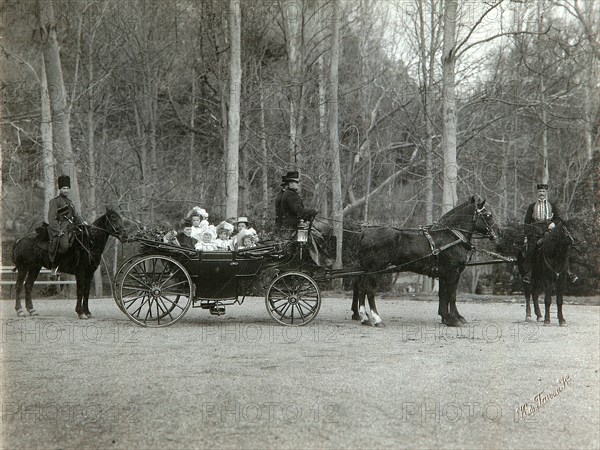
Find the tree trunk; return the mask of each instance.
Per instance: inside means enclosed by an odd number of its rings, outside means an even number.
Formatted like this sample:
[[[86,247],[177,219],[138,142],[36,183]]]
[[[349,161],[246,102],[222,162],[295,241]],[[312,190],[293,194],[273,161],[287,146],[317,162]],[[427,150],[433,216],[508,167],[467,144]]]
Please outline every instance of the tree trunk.
[[[334,221],[333,228],[333,233],[336,238],[336,257],[335,268],[342,268],[343,217],[341,171],[339,144],[338,115],[338,77],[340,48],[339,43],[339,28],[340,24],[339,11],[339,0],[333,0],[333,15],[331,25],[331,54],[329,88],[329,139],[331,152],[332,172],[332,213]],[[341,278],[336,285],[337,287],[341,287]]]
[[[52,148],[53,139],[52,132],[52,123],[51,108],[44,60],[42,57],[41,64],[41,119],[41,123],[40,128],[42,143],[43,177],[44,183],[44,197],[43,214],[44,220],[47,220],[49,205],[49,201],[55,196],[55,174],[54,170],[55,164]]]
[[[443,181],[442,215],[457,205],[457,190],[458,170],[456,150],[456,136],[457,130],[455,88],[455,69],[456,57],[455,53],[456,37],[457,5],[457,0],[446,0],[444,15],[444,39],[442,60],[443,92],[443,152],[444,158]]]
[[[229,105],[227,127],[227,148],[226,171],[226,217],[237,217],[238,209],[239,163],[240,106],[242,69],[241,64],[241,14],[239,1],[235,0],[230,0],[229,9],[230,62]]]
[[[289,154],[289,160],[294,168],[298,168],[298,147],[300,127],[299,119],[301,111],[300,99],[301,81],[300,66],[302,62],[301,41],[300,33],[302,18],[302,3],[295,0],[287,0],[284,5],[283,12],[286,35],[286,44],[288,60],[288,69],[290,81],[289,96],[289,125],[290,131]]]
[[[71,179],[71,191],[70,196],[77,210],[81,212],[81,203],[78,182],[77,166],[75,156],[72,149],[70,131],[70,116],[62,71],[53,5],[52,1],[37,0],[40,14],[40,31],[42,39],[42,48],[47,79],[52,119],[52,130],[58,165],[62,174],[69,175]]]

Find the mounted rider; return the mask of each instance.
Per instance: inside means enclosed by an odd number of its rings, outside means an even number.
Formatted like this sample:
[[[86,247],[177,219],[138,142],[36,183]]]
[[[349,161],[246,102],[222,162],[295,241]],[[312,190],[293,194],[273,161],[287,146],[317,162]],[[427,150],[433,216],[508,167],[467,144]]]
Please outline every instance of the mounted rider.
[[[547,233],[552,231],[561,220],[559,210],[556,205],[548,200],[548,184],[537,184],[537,188],[538,200],[528,206],[524,221],[524,243],[526,251],[524,263],[525,274],[523,278],[523,283],[531,283],[532,268],[537,252],[538,242]],[[568,277],[571,282],[575,282],[578,278],[569,272]]]
[[[70,177],[66,175],[62,175],[58,177],[58,183],[59,195],[49,201],[48,217],[49,250],[49,256],[54,276],[58,273],[58,267],[60,263],[60,257],[68,251],[74,239],[73,225],[80,225],[85,223],[75,208],[74,204],[68,196],[70,191]]]

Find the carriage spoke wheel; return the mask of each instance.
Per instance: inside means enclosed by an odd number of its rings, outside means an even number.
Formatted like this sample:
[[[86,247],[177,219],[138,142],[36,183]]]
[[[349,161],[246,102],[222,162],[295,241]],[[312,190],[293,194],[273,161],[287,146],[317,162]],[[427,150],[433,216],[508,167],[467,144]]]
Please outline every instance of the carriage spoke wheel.
[[[153,255],[134,260],[124,271],[122,279],[119,283],[120,303],[125,314],[134,322],[142,326],[155,327],[163,327],[173,324],[186,314],[191,305],[193,293],[192,282],[189,274],[182,264],[170,257]]]
[[[275,320],[281,324],[289,326],[300,326],[305,325],[312,321],[318,313],[321,305],[321,297],[320,290],[316,282],[309,276],[300,272],[289,272],[280,275],[271,282],[266,294],[266,304],[268,312]]]
[[[121,295],[121,291],[120,287],[123,282],[125,274],[135,263],[143,258],[143,256],[135,255],[127,260],[121,264],[114,278],[113,283],[113,287],[112,291],[114,300],[119,309],[124,313],[126,313],[122,300]]]

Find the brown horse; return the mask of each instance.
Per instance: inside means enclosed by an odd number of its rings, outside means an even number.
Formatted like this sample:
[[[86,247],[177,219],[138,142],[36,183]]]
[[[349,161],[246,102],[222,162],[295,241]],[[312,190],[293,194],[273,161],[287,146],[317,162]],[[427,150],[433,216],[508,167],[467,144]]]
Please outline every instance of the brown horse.
[[[531,311],[530,300],[533,300],[534,309],[538,322],[542,317],[538,299],[540,292],[544,290],[544,300],[545,306],[544,325],[550,325],[550,310],[552,302],[552,294],[556,291],[557,316],[560,326],[567,326],[562,312],[563,300],[563,291],[567,280],[570,250],[575,246],[575,241],[564,222],[559,222],[554,229],[546,234],[540,241],[533,265],[531,284],[524,283],[523,287],[526,300],[526,320],[531,319]],[[524,275],[523,261],[524,256],[522,251],[517,257],[519,272]]]
[[[364,325],[372,322],[375,326],[382,326],[382,320],[377,311],[374,296],[377,284],[377,273],[408,271],[439,278],[439,300],[438,313],[446,326],[459,326],[467,321],[459,313],[456,307],[456,291],[460,276],[466,265],[472,250],[471,240],[474,234],[496,240],[498,230],[492,213],[485,206],[485,200],[478,203],[473,196],[470,200],[456,207],[444,215],[437,223],[432,226],[416,230],[406,230],[389,227],[369,227],[362,233],[359,246],[359,261],[361,269],[366,273],[357,278],[354,285],[352,309],[354,319],[359,318]],[[369,309],[365,309],[365,295],[369,300]]]
[[[73,246],[60,258],[59,271],[76,276],[77,294],[76,311],[80,319],[88,319],[91,315],[88,305],[88,300],[92,277],[98,266],[109,236],[114,236],[123,242],[127,237],[121,216],[113,210],[106,208],[106,213],[98,218],[92,225],[82,225],[77,229]],[[32,302],[32,287],[42,267],[50,269],[51,265],[47,249],[48,243],[47,229],[41,228],[39,233],[31,233],[17,240],[13,247],[13,263],[18,274],[16,284],[16,303],[15,308],[19,317],[25,317],[21,304],[21,295],[24,285],[26,309],[33,316],[37,315]]]

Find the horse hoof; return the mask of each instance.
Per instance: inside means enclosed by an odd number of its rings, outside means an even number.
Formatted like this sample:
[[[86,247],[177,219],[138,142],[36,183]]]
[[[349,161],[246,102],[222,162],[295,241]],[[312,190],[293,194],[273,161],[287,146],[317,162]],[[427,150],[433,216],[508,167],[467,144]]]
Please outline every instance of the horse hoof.
[[[530,322],[531,320],[531,316],[526,316],[525,320],[526,322]]]
[[[86,317],[89,319],[91,319],[93,317],[91,313],[85,313]]]
[[[459,321],[455,320],[447,320],[445,323],[446,326],[451,327],[461,327],[461,323]]]
[[[382,328],[386,327],[384,323],[383,322],[379,322],[379,323],[374,324],[374,327]]]
[[[549,321],[544,321],[544,326],[550,326],[551,324],[551,322]]]
[[[536,319],[536,321],[541,321],[542,319],[541,315],[540,317],[539,315]]]
[[[363,320],[362,322],[361,320],[361,325],[366,326],[372,326],[371,322],[368,320]]]
[[[23,310],[21,309],[19,310],[17,310],[17,316],[21,318],[27,317],[26,316]]]
[[[357,314],[353,314],[352,316],[352,320],[355,320],[356,321],[360,320],[360,316]]]
[[[466,324],[467,322],[467,321],[464,317],[460,316],[458,319],[458,321],[462,324]]]
[[[36,310],[32,309],[30,310],[28,310],[30,316],[39,316],[39,315]]]
[[[566,327],[567,325],[566,321],[561,321],[559,324],[560,327]]]
[[[88,320],[88,318],[85,314],[81,313],[82,314],[78,314],[79,319],[84,320]]]

